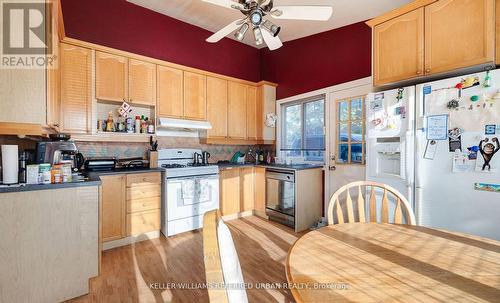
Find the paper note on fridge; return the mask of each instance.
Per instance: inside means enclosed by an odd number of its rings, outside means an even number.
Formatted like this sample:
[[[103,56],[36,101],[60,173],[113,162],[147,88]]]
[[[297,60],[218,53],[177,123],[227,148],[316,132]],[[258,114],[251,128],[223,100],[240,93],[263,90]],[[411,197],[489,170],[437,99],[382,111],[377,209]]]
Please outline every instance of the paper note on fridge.
[[[470,160],[468,154],[468,153],[459,152],[455,152],[453,159],[452,171],[455,173],[459,173],[470,172],[474,171],[476,165],[476,161],[474,160]]]
[[[447,140],[448,138],[448,115],[434,115],[432,116],[428,116],[427,119],[427,140]]]

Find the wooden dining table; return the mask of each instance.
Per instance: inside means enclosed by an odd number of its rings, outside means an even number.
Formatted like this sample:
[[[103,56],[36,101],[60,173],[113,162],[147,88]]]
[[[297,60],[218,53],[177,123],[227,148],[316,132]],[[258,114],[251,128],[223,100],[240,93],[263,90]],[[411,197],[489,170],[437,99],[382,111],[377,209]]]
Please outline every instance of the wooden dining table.
[[[480,237],[417,226],[369,223],[350,223],[329,226],[310,232],[299,238],[289,251],[286,262],[286,270],[288,285],[296,302],[500,302],[500,242]]]

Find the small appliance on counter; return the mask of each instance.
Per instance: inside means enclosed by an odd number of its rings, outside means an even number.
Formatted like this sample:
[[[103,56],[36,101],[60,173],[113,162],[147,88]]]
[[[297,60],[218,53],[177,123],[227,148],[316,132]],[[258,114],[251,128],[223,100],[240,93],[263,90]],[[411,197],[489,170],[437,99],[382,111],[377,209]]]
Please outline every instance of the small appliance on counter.
[[[113,157],[96,157],[94,158],[87,158],[87,160],[85,160],[84,167],[86,171],[111,171],[115,169],[117,164],[117,159]]]
[[[149,166],[149,161],[141,158],[128,158],[124,159],[119,159],[117,164],[117,168],[132,169],[137,169],[148,168]]]
[[[84,163],[84,158],[77,148],[75,142],[68,140],[70,139],[69,135],[61,134],[51,134],[49,137],[53,140],[51,141],[45,141],[37,142],[36,151],[36,163],[40,164],[44,163],[48,163],[52,165],[71,163],[73,171],[76,171],[80,169]]]
[[[18,182],[19,165],[18,158],[18,145],[1,145],[2,165],[2,183],[6,185],[13,184],[17,184]]]

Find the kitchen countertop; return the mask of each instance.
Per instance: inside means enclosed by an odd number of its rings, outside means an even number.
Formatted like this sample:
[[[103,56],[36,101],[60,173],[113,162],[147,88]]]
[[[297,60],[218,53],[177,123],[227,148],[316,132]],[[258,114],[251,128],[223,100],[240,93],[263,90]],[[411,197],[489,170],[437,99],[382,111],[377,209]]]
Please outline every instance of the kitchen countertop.
[[[0,193],[19,192],[31,191],[44,190],[50,190],[63,188],[67,188],[89,186],[100,186],[101,184],[100,176],[103,175],[130,174],[134,173],[155,172],[161,172],[165,170],[162,168],[138,168],[136,169],[116,169],[112,171],[93,172],[83,173],[86,177],[85,181],[69,182],[65,183],[49,184],[26,184],[4,185],[0,185]]]
[[[301,170],[312,169],[323,168],[323,165],[315,164],[294,164],[290,165],[282,164],[261,164],[247,163],[243,164],[227,163],[223,163],[221,164],[217,164],[221,170],[237,167],[257,167],[272,168],[279,169],[292,170],[296,171]]]
[[[52,184],[20,184],[5,186],[7,185],[0,185],[0,193],[20,192],[31,191],[46,190],[50,190],[64,188],[80,187],[91,186],[97,186],[101,185],[101,180],[89,180],[87,181],[82,181],[62,183]]]
[[[141,173],[156,172],[163,172],[166,170],[163,168],[137,168],[131,169],[124,168],[120,168],[110,171],[98,171],[88,172],[84,174],[88,177],[89,181],[100,181],[100,176],[105,175],[129,174]]]

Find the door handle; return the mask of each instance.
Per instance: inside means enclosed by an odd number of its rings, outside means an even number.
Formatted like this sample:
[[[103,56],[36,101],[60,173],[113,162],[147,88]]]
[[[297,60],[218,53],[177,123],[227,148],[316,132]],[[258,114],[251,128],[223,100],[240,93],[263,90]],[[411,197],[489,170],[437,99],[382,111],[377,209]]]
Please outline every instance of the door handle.
[[[336,170],[336,166],[335,165],[331,165],[330,167],[329,165],[329,170],[331,171],[335,171]]]

